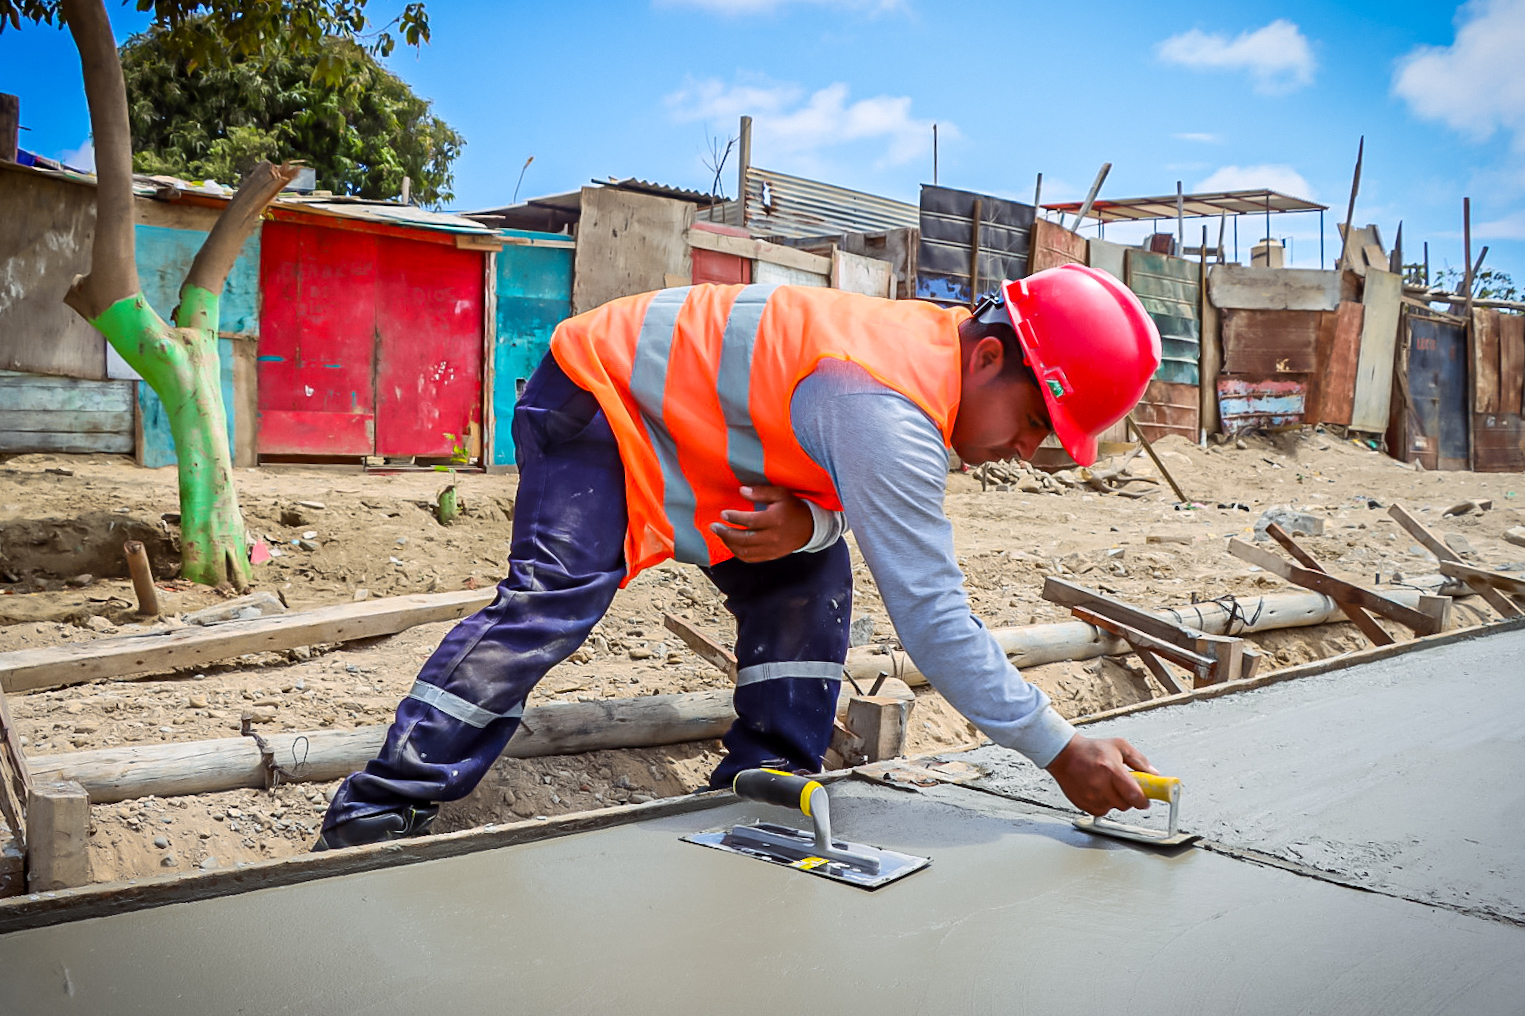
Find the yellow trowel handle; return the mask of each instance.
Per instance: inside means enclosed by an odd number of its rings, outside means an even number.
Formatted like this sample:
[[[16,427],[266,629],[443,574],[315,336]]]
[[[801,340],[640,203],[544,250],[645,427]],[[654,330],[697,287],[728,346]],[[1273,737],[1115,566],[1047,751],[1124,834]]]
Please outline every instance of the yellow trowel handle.
[[[1131,774],[1144,794],[1149,799],[1169,803],[1179,794],[1180,780],[1174,777],[1166,777],[1132,770]]]

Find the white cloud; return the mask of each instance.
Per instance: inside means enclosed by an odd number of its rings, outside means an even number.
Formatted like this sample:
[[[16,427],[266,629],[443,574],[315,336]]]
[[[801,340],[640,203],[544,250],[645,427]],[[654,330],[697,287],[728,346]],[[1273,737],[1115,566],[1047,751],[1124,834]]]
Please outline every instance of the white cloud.
[[[856,142],[881,142],[880,165],[899,165],[930,152],[932,121],[913,118],[910,97],[881,95],[849,102],[849,86],[837,82],[808,95],[797,84],[760,82],[728,85],[714,78],[690,82],[665,99],[673,117],[680,121],[720,121],[722,131],[743,114],[753,116],[753,149],[765,160],[794,155],[809,155],[830,147]],[[959,136],[953,123],[939,123],[940,136],[945,140]]]
[[[92,173],[96,170],[93,140],[87,139],[76,149],[64,152],[59,157],[59,161],[70,168]]]
[[[1251,166],[1224,165],[1194,187],[1195,192],[1207,192],[1256,189],[1270,189],[1286,195],[1310,199],[1314,197],[1313,190],[1304,177],[1289,166],[1266,164]]]
[[[1525,148],[1525,62],[1520,58],[1525,49],[1525,0],[1474,0],[1458,10],[1456,37],[1450,46],[1419,46],[1402,58],[1395,72],[1392,88],[1419,117],[1438,121],[1480,140],[1499,130],[1513,132],[1516,148]]]
[[[695,9],[724,16],[737,16],[773,14],[790,5],[828,6],[865,11],[876,14],[904,7],[904,0],[654,0],[654,5],[660,8],[684,8]]]
[[[1525,240],[1525,211],[1511,213],[1500,219],[1476,224],[1473,228],[1474,238],[1486,240]]]
[[[1308,40],[1296,24],[1285,19],[1278,19],[1259,29],[1242,32],[1231,40],[1223,34],[1208,34],[1196,28],[1164,40],[1157,48],[1158,57],[1165,62],[1201,70],[1246,70],[1255,82],[1256,91],[1268,94],[1287,92],[1312,82],[1316,63]]]
[[[1213,144],[1221,143],[1222,139],[1221,135],[1210,133],[1192,132],[1173,133],[1172,138],[1179,140]]]

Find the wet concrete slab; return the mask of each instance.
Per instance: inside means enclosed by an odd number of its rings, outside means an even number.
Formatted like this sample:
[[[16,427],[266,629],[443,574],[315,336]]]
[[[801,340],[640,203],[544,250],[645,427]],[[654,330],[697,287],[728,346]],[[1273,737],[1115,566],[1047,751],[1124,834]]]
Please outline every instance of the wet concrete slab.
[[[1125,737],[1148,756],[1159,771],[1183,779],[1182,827],[1232,847],[1260,851],[1380,891],[1486,916],[1525,922],[1525,674],[1525,631],[1502,632],[1254,690],[1130,715],[1083,728],[1088,735]],[[991,747],[955,756],[989,771],[976,785],[1012,797],[1068,808],[1062,795],[1047,775],[1013,752]]]
[[[932,867],[873,894],[765,863],[680,842],[681,834],[783,812],[741,804],[516,846],[0,936],[0,1013],[399,1013],[450,1012],[784,1014],[811,1012],[892,1014],[1129,1012],[1171,1014],[1518,1012],[1525,988],[1525,928],[1348,888],[1203,850],[1163,853],[1085,837],[1054,812],[966,788],[940,787],[916,794],[852,781],[831,788],[839,836],[933,857]]]

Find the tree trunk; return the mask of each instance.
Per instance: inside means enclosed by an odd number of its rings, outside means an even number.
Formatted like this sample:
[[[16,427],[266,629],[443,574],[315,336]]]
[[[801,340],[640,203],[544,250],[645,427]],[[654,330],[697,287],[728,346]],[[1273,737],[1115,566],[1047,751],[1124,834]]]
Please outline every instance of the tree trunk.
[[[75,280],[65,301],[97,328],[161,399],[168,414],[178,461],[182,538],[182,576],[211,586],[228,581],[242,591],[250,577],[245,530],[233,483],[217,343],[219,295],[240,247],[259,222],[263,209],[295,174],[298,167],[261,164],[246,180],[218,220],[188,273],[172,328],[143,298],[136,273],[130,136],[125,87],[118,53],[103,0],[63,0],[62,10],[80,51],[97,157],[97,222],[90,273]]]

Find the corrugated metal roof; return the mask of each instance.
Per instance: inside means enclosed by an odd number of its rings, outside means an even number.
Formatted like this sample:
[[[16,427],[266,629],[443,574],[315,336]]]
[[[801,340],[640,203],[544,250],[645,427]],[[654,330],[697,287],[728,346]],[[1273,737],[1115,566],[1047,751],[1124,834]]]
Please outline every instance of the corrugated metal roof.
[[[1222,214],[1263,214],[1268,210],[1275,213],[1327,210],[1327,206],[1267,189],[1182,194],[1183,215],[1190,217],[1216,217]],[[1177,195],[1172,194],[1164,196],[1095,201],[1086,217],[1103,221],[1162,219],[1174,219],[1177,213]],[[1066,213],[1077,213],[1084,203],[1077,201],[1042,205],[1045,210]]]
[[[454,214],[429,211],[418,207],[390,203],[282,198],[275,205],[301,208],[341,217],[467,234],[495,235],[494,231],[479,223]]]
[[[918,226],[919,211],[916,205],[773,171],[749,167],[747,171],[746,226],[753,234],[788,238],[817,236],[847,232],[869,232]]]

